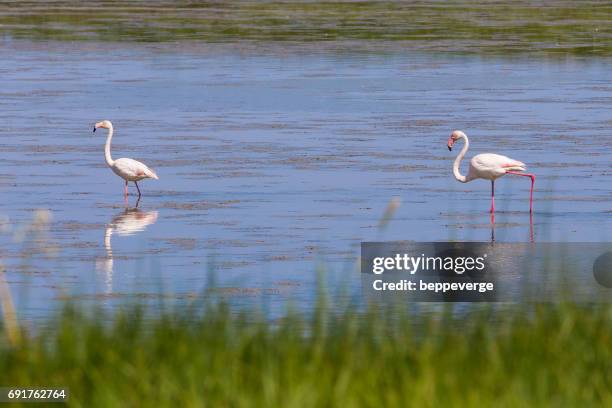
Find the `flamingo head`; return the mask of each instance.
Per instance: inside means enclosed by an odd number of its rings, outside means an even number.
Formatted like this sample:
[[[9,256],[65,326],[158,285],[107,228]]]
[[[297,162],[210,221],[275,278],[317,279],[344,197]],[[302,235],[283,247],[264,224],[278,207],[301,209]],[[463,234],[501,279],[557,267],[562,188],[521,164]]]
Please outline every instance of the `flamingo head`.
[[[451,134],[448,140],[447,146],[449,151],[452,151],[452,148],[454,144],[458,139],[463,138],[465,137],[465,133],[459,130],[454,130]]]
[[[103,121],[95,123],[93,130],[93,132],[95,132],[97,128],[103,128],[108,129],[112,128],[112,124],[110,121],[106,120]]]

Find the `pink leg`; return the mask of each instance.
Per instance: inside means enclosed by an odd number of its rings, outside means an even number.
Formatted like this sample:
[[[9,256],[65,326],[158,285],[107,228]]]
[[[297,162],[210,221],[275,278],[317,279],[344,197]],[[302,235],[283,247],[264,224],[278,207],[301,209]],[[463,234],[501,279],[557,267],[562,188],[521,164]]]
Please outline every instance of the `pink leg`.
[[[128,195],[128,182],[127,180],[125,181],[124,196],[127,197]]]
[[[533,221],[533,217],[531,212],[530,215],[530,242],[534,243],[534,236]]]
[[[530,202],[530,213],[532,213],[533,205],[533,197],[534,185],[536,176],[534,174],[528,173],[522,173],[511,171],[506,171],[506,174],[512,174],[520,176],[529,177],[531,178]]]
[[[491,183],[491,206],[490,213],[493,214],[494,214],[495,210],[495,206],[494,191],[494,180],[492,180]]]

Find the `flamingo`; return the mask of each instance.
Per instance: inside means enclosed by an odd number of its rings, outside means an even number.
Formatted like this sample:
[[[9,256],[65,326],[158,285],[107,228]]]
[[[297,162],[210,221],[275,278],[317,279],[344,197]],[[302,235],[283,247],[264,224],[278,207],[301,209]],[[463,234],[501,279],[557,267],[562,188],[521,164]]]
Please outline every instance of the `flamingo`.
[[[113,133],[113,126],[111,122],[106,120],[94,124],[93,133],[99,128],[103,128],[108,129],[108,134],[105,146],[105,159],[108,166],[112,169],[114,173],[125,180],[125,186],[124,195],[127,201],[128,191],[128,182],[133,181],[137,189],[139,199],[141,196],[141,192],[137,183],[138,181],[149,178],[157,180],[159,179],[156,173],[141,162],[128,158],[122,158],[115,160],[112,159],[110,150]]]
[[[536,175],[529,173],[524,173],[526,170],[526,165],[519,161],[511,159],[505,156],[491,153],[478,154],[471,159],[468,174],[467,176],[462,175],[459,170],[459,166],[469,147],[469,141],[467,135],[463,132],[455,129],[451,134],[448,140],[448,148],[450,152],[455,142],[464,138],[464,146],[456,158],[453,165],[453,172],[454,176],[459,182],[466,183],[475,179],[482,179],[491,180],[491,207],[490,211],[492,215],[495,210],[494,185],[496,179],[507,174],[513,174],[519,176],[530,177],[531,181],[530,200],[530,214],[532,213],[533,193]]]

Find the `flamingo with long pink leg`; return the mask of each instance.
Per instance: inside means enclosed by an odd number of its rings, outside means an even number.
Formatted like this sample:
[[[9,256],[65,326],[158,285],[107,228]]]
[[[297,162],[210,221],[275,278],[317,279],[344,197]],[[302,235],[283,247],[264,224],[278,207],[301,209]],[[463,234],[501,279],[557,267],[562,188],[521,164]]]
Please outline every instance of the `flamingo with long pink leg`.
[[[466,183],[475,179],[485,179],[491,181],[491,214],[495,213],[495,199],[494,195],[495,189],[495,180],[507,174],[527,177],[531,177],[530,204],[530,213],[533,213],[533,196],[534,186],[536,175],[529,173],[524,173],[526,170],[526,165],[519,161],[511,159],[505,156],[491,153],[478,154],[471,159],[467,176],[462,175],[459,170],[460,162],[464,157],[469,147],[469,141],[467,136],[463,131],[455,130],[451,134],[448,140],[448,148],[450,152],[455,142],[464,138],[464,146],[454,161],[453,170],[454,177],[460,182]]]

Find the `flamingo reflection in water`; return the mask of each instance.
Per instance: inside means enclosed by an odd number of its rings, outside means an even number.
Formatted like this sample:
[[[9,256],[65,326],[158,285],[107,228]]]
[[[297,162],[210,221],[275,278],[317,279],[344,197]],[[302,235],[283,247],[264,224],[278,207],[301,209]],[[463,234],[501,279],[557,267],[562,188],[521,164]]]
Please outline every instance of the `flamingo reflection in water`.
[[[104,273],[105,277],[106,293],[112,293],[113,263],[113,253],[111,239],[113,234],[120,236],[130,236],[144,231],[148,226],[153,224],[157,221],[158,215],[158,211],[142,211],[136,207],[132,208],[127,208],[119,214],[115,215],[105,229],[104,240],[104,244],[106,252],[106,257],[96,262],[96,269]]]

